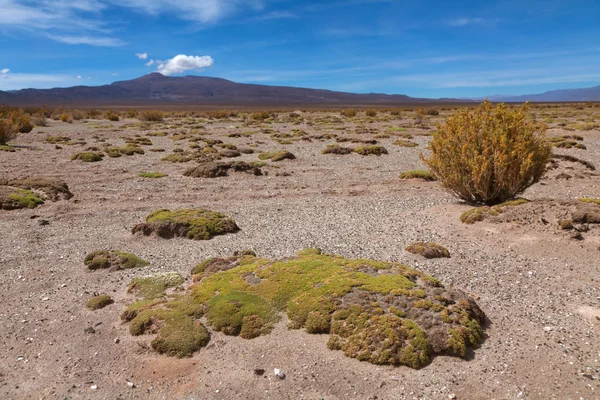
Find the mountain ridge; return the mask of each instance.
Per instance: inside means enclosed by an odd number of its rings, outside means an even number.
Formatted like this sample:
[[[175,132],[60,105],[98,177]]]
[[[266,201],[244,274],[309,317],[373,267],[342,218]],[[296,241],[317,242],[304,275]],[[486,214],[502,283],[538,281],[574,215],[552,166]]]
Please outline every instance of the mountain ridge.
[[[157,102],[179,104],[229,104],[250,105],[255,104],[308,105],[312,104],[335,105],[372,105],[465,102],[457,99],[437,99],[415,98],[400,94],[391,95],[376,93],[360,94],[319,89],[239,83],[221,78],[189,75],[175,77],[163,75],[159,73],[152,73],[131,80],[117,81],[110,84],[98,86],[76,86],[65,88],[41,89],[26,89],[10,92],[0,92],[0,103],[20,105],[25,104],[114,103]]]

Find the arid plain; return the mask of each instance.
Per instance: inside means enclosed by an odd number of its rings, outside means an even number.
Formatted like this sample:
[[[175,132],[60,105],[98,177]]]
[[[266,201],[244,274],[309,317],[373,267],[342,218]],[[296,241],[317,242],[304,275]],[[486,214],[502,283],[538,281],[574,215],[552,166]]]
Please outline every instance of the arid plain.
[[[163,121],[142,121],[122,113],[119,121],[96,118],[58,118],[17,137],[0,155],[0,187],[22,178],[47,178],[66,182],[73,198],[46,201],[36,207],[0,211],[0,397],[8,399],[255,399],[600,399],[600,225],[600,205],[579,199],[600,199],[600,109],[597,104],[534,105],[530,116],[549,125],[547,136],[555,145],[546,176],[522,195],[531,202],[482,213],[481,222],[461,223],[462,214],[474,208],[456,199],[435,181],[399,178],[402,172],[424,169],[418,153],[424,153],[437,124],[454,110],[450,107],[417,114],[416,110],[298,111],[211,113],[189,111],[165,113]],[[132,279],[159,273],[178,272],[186,281],[173,290],[181,292],[193,284],[191,270],[208,257],[227,257],[248,249],[269,260],[289,258],[306,247],[352,259],[368,259],[399,263],[439,279],[444,286],[468,293],[485,313],[484,341],[464,357],[438,356],[421,369],[364,362],[327,348],[328,334],[310,334],[301,329],[288,329],[284,314],[269,333],[249,340],[210,329],[210,342],[190,357],[177,358],[155,353],[150,344],[156,333],[133,336],[120,314],[137,298],[127,290]],[[137,235],[131,231],[153,211],[161,209],[204,208],[227,215],[237,223],[239,231],[203,240]],[[83,258],[96,250],[121,250],[149,261],[147,266],[113,271],[87,268]],[[428,259],[405,251],[407,245],[425,240],[448,248],[450,257]],[[108,294],[115,302],[93,312],[85,304],[98,294]],[[183,175],[188,169],[213,162],[228,163],[195,173]],[[295,157],[276,161],[260,154],[284,151]],[[101,161],[85,162],[74,154],[96,153]],[[589,219],[563,223],[583,211]],[[285,372],[285,380],[274,376],[274,368]]]

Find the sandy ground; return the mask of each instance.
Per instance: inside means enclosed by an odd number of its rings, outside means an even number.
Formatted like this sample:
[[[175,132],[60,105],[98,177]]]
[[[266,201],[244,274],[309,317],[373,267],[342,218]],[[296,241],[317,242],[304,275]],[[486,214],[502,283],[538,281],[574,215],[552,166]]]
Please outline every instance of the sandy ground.
[[[549,224],[484,221],[470,226],[460,223],[460,214],[470,208],[442,190],[438,183],[398,180],[399,172],[421,167],[418,155],[430,138],[417,135],[418,148],[392,146],[396,137],[377,139],[390,153],[382,156],[324,155],[319,153],[331,140],[277,144],[265,133],[229,139],[229,133],[260,130],[240,127],[240,121],[207,122],[204,136],[245,147],[255,144],[259,150],[287,149],[298,157],[265,167],[267,177],[236,173],[216,179],[185,178],[181,173],[195,162],[180,165],[159,160],[174,147],[187,148],[188,142],[151,136],[152,143],[168,152],[105,159],[95,164],[68,160],[72,154],[88,146],[102,146],[91,137],[96,135],[115,145],[123,145],[123,138],[159,130],[174,133],[182,127],[163,127],[145,131],[120,128],[131,120],[93,124],[54,122],[18,138],[14,144],[29,146],[14,153],[0,152],[0,178],[43,176],[66,180],[75,197],[69,201],[49,202],[33,210],[0,211],[0,398],[11,399],[512,399],[600,399],[600,268],[600,229],[587,231],[580,242],[557,228],[554,220]],[[118,315],[133,299],[125,290],[132,277],[175,270],[188,277],[192,267],[207,257],[232,254],[234,250],[254,249],[258,255],[273,258],[288,256],[305,247],[321,247],[326,253],[401,262],[439,278],[442,282],[473,294],[489,319],[484,343],[466,358],[438,357],[421,370],[363,363],[326,348],[327,336],[287,329],[283,320],[270,335],[248,340],[213,332],[210,344],[187,360],[158,356],[147,348],[152,336],[131,337]],[[153,210],[161,208],[206,207],[232,216],[242,231],[205,241],[132,236],[130,229]],[[600,197],[600,178],[575,164],[564,163],[523,195],[529,199],[571,200],[580,197]],[[99,249],[127,250],[151,262],[150,266],[138,270],[89,272],[82,262],[86,254]],[[298,127],[311,134],[333,133],[370,140],[373,134],[353,134],[354,124],[292,124],[284,122],[268,126],[282,133]],[[450,249],[451,259],[426,260],[403,251],[409,243],[425,240],[438,243]],[[600,132],[590,131],[581,133],[588,150],[556,150],[600,165]],[[93,313],[84,304],[95,293],[110,293],[116,303]],[[87,141],[86,146],[64,146],[61,150],[43,141],[45,137],[59,135]],[[138,178],[140,171],[159,171],[170,175],[160,179]],[[402,121],[371,123],[380,133]],[[560,171],[574,175],[569,181],[554,178]],[[284,381],[273,376],[274,367],[286,372]],[[255,161],[258,155],[250,154],[237,159]],[[267,370],[262,376],[254,374],[255,369]],[[95,333],[83,332],[93,326]]]

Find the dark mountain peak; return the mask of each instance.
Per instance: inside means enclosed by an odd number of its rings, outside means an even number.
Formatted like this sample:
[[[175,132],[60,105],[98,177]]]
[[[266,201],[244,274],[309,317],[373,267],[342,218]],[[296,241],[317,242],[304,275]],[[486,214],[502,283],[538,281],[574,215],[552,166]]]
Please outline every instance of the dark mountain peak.
[[[185,76],[166,76],[158,72],[154,72],[135,79],[118,81],[108,85],[93,87],[82,86],[67,88],[21,90],[11,94],[1,93],[0,100],[12,104],[30,104],[105,103],[124,105],[145,102],[173,102],[199,104],[238,105],[301,105],[306,104],[342,106],[412,104],[437,102],[436,100],[412,98],[404,95],[390,95],[373,93],[367,94],[358,94],[317,89],[237,83],[221,78],[191,75]]]

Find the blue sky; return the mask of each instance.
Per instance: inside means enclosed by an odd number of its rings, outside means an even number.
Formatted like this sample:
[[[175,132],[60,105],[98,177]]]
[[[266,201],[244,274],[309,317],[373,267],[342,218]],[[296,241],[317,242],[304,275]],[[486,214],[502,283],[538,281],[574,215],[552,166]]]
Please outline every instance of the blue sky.
[[[135,78],[156,71],[176,76],[193,74],[222,77],[236,82],[296,86],[356,92],[400,93],[418,97],[477,97],[496,94],[526,94],[561,88],[600,86],[600,0],[451,1],[447,0],[333,0],[323,1],[253,0],[0,0],[0,91],[30,87],[43,88],[82,85],[98,85]]]

